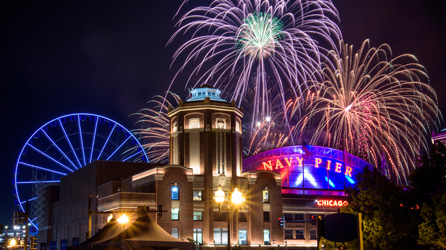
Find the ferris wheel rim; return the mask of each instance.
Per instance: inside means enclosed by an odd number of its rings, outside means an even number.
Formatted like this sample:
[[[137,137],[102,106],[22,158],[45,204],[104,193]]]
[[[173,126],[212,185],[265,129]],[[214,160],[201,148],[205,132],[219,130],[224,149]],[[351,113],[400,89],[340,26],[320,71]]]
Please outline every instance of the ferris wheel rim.
[[[98,114],[81,112],[82,113],[72,113],[63,115],[52,119],[36,129],[26,141],[19,153],[16,162],[13,173],[14,176],[13,181],[13,186],[14,194],[18,203],[19,209],[24,212],[26,210],[23,205],[27,202],[37,199],[37,197],[32,197],[31,199],[23,201],[20,197],[18,186],[18,184],[32,184],[30,183],[22,182],[18,182],[17,178],[19,169],[19,165],[27,165],[20,161],[26,149],[26,147],[31,145],[30,142],[35,136],[47,126],[55,122],[71,117],[76,116],[80,119],[81,116],[87,116],[96,117],[114,123],[114,127],[118,126],[130,135],[126,140],[126,141],[132,138],[137,144],[137,148],[144,149],[142,145],[133,133],[120,123],[110,118]],[[136,153],[142,154],[142,159],[149,163],[149,159],[147,155],[145,150],[142,150]],[[43,181],[40,183],[59,183],[60,179],[58,180]],[[29,222],[36,228],[39,228],[33,223],[37,218],[29,218]],[[50,171],[54,173],[62,176],[67,174],[62,172],[54,171]],[[79,169],[79,168],[72,170],[68,171],[73,172]],[[83,164],[80,168],[81,168],[89,164]],[[132,157],[130,156],[123,160],[124,161]],[[31,166],[34,167],[41,168],[38,166]],[[50,169],[42,169],[47,171]],[[85,163],[85,156],[83,159]],[[79,131],[80,134],[83,131]]]

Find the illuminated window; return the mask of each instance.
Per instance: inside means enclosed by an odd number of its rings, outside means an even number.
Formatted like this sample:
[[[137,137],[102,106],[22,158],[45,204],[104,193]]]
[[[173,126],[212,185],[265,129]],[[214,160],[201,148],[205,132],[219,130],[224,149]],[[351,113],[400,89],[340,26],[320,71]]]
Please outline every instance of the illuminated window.
[[[172,232],[171,235],[178,239],[179,237],[179,229],[177,228],[172,228]]]
[[[304,230],[296,230],[296,239],[304,239]]]
[[[214,241],[216,245],[223,245],[227,244],[227,240],[228,234],[227,228],[214,228]]]
[[[202,221],[202,212],[200,211],[194,211],[193,214],[193,220],[196,221]]]
[[[216,128],[222,129],[226,129],[226,120],[222,118],[216,118],[216,125],[215,123]]]
[[[263,230],[264,238],[264,244],[266,245],[270,245],[270,231],[269,229],[265,229]]]
[[[172,186],[171,189],[171,199],[174,200],[179,200],[179,187],[177,186]]]
[[[200,127],[200,118],[190,118],[189,121],[189,129],[201,128]]]
[[[194,228],[193,231],[193,235],[194,241],[199,243],[202,244],[203,242],[202,237],[203,239],[202,229],[200,228]]]
[[[241,133],[241,125],[239,121],[237,119],[236,124],[236,132]]]
[[[239,245],[247,245],[247,229],[239,229]]]
[[[179,122],[175,121],[172,126],[172,133],[173,133],[177,132],[178,128],[178,123]]]
[[[310,230],[310,239],[312,240],[317,239],[317,231],[315,230]]]
[[[193,201],[202,201],[202,191],[195,190],[194,192],[193,190]]]
[[[179,208],[172,208],[171,211],[171,220],[179,220]]]
[[[269,203],[269,191],[267,190],[263,190],[263,203]]]

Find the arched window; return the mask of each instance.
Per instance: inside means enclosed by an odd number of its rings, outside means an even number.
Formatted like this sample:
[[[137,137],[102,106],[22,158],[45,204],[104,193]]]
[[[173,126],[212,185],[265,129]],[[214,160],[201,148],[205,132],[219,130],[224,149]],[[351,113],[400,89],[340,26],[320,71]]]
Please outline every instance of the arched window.
[[[200,118],[190,118],[189,121],[189,129],[200,128]]]
[[[172,127],[172,133],[174,133],[178,131],[178,122],[176,121],[174,121]]]
[[[226,129],[226,119],[222,118],[216,118],[215,127],[219,129]]]

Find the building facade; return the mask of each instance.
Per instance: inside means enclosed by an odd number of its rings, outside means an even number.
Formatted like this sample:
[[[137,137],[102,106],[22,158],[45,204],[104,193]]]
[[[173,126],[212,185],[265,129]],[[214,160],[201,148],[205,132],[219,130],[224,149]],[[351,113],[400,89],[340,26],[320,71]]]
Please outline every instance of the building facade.
[[[205,85],[191,91],[191,98],[184,102],[180,101],[178,107],[169,108],[170,130],[170,165],[165,165],[138,163],[136,167],[129,167],[128,163],[114,163],[119,170],[107,167],[108,162],[103,162],[101,166],[94,164],[67,176],[60,182],[60,199],[48,205],[47,222],[45,229],[39,229],[39,239],[42,243],[59,245],[62,240],[72,246],[90,230],[84,226],[90,213],[92,220],[91,235],[105,224],[109,213],[120,214],[125,213],[132,217],[137,206],[146,206],[153,212],[161,206],[166,212],[156,221],[163,229],[180,239],[193,240],[205,247],[222,247],[228,244],[249,247],[287,246],[292,248],[316,246],[316,233],[315,216],[337,212],[339,207],[347,205],[344,189],[355,184],[355,175],[369,164],[358,158],[335,149],[306,145],[299,145],[271,150],[243,159],[242,154],[242,125],[243,111],[233,103],[223,100],[218,89]],[[230,195],[237,189],[242,193],[243,201],[240,205],[232,204]],[[218,190],[224,191],[224,201],[219,203],[214,199]],[[94,199],[89,213],[88,198],[91,194]]]

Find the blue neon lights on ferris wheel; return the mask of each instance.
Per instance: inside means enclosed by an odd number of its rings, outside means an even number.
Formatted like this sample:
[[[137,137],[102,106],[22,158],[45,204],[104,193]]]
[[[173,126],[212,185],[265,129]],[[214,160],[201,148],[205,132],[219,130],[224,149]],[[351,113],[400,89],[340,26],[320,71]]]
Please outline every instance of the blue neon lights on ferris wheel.
[[[29,190],[35,185],[44,184],[59,183],[61,177],[73,172],[94,161],[102,159],[105,160],[118,159],[122,161],[139,161],[150,162],[143,147],[134,135],[127,129],[117,122],[109,118],[99,115],[91,113],[74,113],[58,117],[46,123],[37,129],[28,139],[22,148],[18,157],[14,171],[14,177],[13,182],[15,195],[17,200],[17,204],[22,211],[25,211],[24,205],[27,202],[37,202],[38,197],[29,194]],[[36,228],[38,228],[36,217],[29,221]],[[93,125],[87,120],[94,121],[94,129],[89,129]],[[27,190],[23,194],[21,190]],[[34,176],[40,174],[39,178]],[[30,153],[29,157],[25,156]],[[111,131],[108,127],[112,127]],[[85,140],[91,138],[91,140]]]

